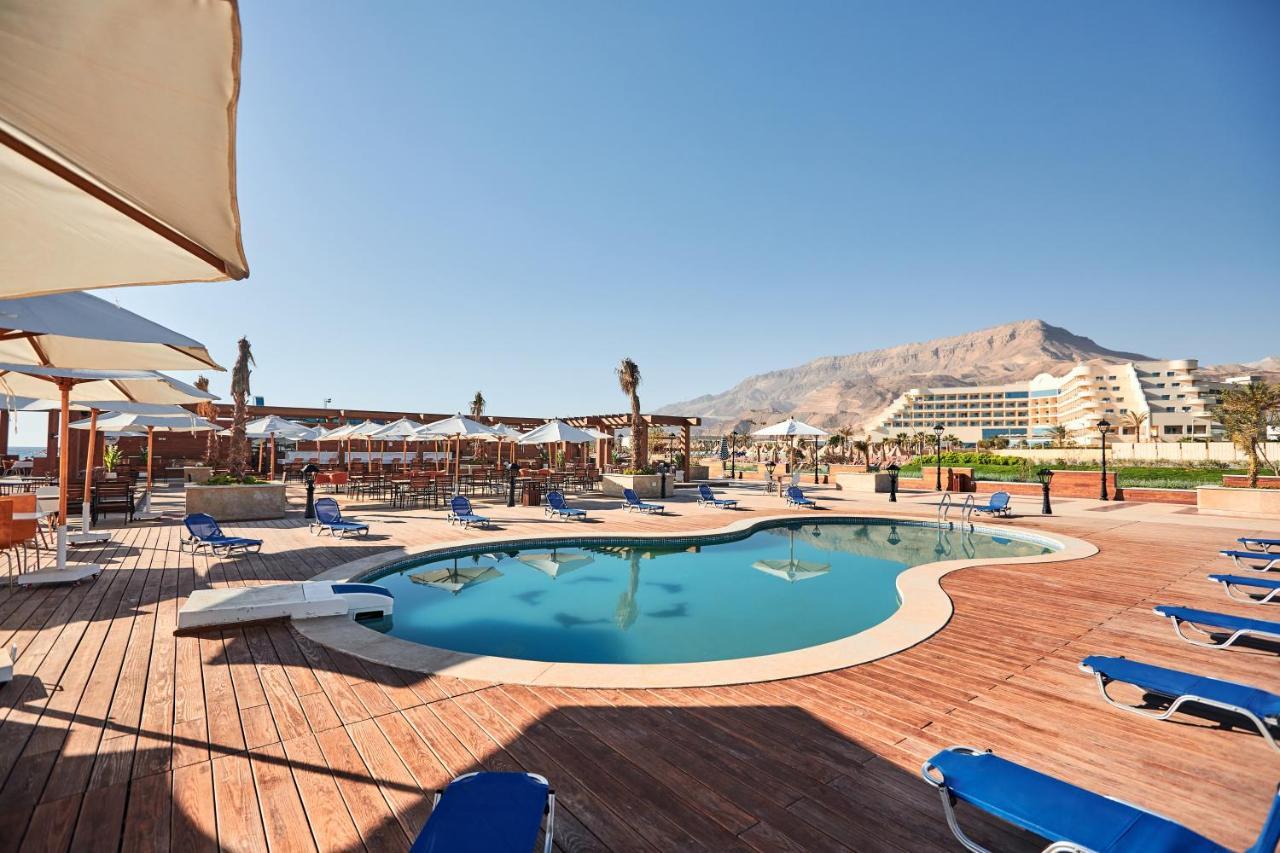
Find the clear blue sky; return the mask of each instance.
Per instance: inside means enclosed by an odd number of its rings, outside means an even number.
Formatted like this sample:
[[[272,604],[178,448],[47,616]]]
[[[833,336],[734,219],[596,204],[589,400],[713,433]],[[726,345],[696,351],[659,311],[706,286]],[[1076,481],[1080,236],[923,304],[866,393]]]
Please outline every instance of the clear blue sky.
[[[244,57],[239,123],[239,194],[252,277],[246,282],[104,291],[104,295],[205,342],[229,367],[235,339],[247,333],[258,356],[253,391],[278,404],[457,410],[480,388],[494,413],[568,414],[625,409],[611,369],[628,354],[641,364],[646,408],[724,388],[748,374],[805,360],[956,333],[1035,316],[1116,348],[1217,361],[1250,360],[1280,351],[1271,332],[1280,297],[1280,3],[1229,0],[1042,3],[1009,2],[379,3],[251,1],[242,4]]]

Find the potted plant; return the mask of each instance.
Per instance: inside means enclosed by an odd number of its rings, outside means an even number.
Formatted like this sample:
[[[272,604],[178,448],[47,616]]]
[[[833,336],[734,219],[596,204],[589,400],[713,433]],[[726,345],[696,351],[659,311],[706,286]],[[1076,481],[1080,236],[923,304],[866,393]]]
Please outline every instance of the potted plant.
[[[102,460],[105,471],[105,478],[109,480],[114,480],[117,476],[115,470],[118,465],[123,459],[123,454],[119,446],[115,444],[110,444],[104,448]]]

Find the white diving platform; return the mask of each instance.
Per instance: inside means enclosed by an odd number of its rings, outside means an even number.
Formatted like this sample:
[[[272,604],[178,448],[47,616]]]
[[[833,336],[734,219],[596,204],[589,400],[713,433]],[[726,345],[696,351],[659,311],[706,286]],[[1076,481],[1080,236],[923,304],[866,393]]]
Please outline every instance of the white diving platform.
[[[354,583],[302,582],[261,586],[211,589],[193,591],[178,612],[177,627],[179,631],[283,618],[303,619],[345,615],[355,618],[368,615],[390,616],[393,608],[393,596],[386,588],[370,584]]]

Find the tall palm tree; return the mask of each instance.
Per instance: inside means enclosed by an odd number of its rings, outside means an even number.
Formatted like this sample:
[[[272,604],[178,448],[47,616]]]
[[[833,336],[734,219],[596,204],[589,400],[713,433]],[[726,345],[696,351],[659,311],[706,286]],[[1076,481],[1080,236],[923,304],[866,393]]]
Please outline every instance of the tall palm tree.
[[[251,351],[251,345],[245,336],[238,341],[238,354],[233,368],[231,380],[231,394],[233,405],[233,419],[229,455],[229,467],[231,476],[238,478],[244,477],[248,465],[249,445],[245,433],[245,428],[248,421],[247,409],[250,392],[250,366],[255,364]]]
[[[900,453],[909,448],[911,441],[911,435],[905,432],[900,432],[894,436],[893,443],[898,452]]]
[[[478,418],[484,414],[487,402],[481,392],[477,390],[470,404],[470,413],[473,418]]]
[[[945,434],[942,440],[947,450],[949,451],[961,445],[962,443],[958,436],[952,434]]]
[[[621,630],[626,631],[635,623],[639,613],[637,599],[638,585],[640,573],[640,555],[638,550],[634,547],[629,550],[629,566],[630,570],[628,588],[620,595],[618,603],[615,609],[615,622]]]
[[[1248,463],[1247,470],[1251,489],[1257,487],[1260,462],[1270,463],[1265,456],[1265,447],[1270,427],[1274,425],[1280,412],[1280,386],[1261,382],[1254,382],[1247,385],[1233,387],[1222,391],[1219,404],[1213,408],[1213,418],[1221,423],[1226,434],[1238,448],[1244,452]]]
[[[839,428],[836,432],[841,437],[841,446],[844,452],[844,457],[846,461],[851,461],[852,441],[852,437],[855,431],[852,426],[847,425]]]
[[[208,430],[204,458],[205,465],[213,466],[216,460],[218,444],[217,430]],[[216,406],[212,401],[204,400],[197,404],[196,411],[198,416],[211,421],[216,417]],[[194,384],[199,391],[207,392],[210,386],[209,379],[202,375],[197,378]]]
[[[1133,431],[1135,443],[1142,442],[1143,427],[1148,419],[1148,412],[1130,411],[1123,415],[1122,424],[1127,427],[1131,427]]]
[[[621,391],[629,397],[631,412],[632,446],[632,468],[645,468],[648,463],[648,455],[647,426],[642,417],[638,392],[638,387],[641,382],[641,374],[638,366],[631,358],[627,357],[622,359],[615,371]]]
[[[860,439],[852,442],[852,449],[857,451],[865,459],[865,464],[869,464],[870,460],[871,445],[868,441]]]
[[[1055,447],[1064,447],[1069,437],[1069,431],[1064,425],[1055,425],[1049,430],[1049,434]]]

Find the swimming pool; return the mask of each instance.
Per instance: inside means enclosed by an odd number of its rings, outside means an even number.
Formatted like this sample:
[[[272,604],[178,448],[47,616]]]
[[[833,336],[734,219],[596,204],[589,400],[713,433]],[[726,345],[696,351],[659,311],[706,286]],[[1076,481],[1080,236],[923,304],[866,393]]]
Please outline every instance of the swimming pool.
[[[362,579],[388,588],[396,596],[395,616],[369,626],[403,640],[462,653],[549,662],[616,664],[657,664],[720,661],[792,651],[854,635],[888,619],[900,606],[896,580],[909,567],[941,560],[1035,556],[1055,550],[1042,540],[937,529],[934,525],[833,519],[806,523],[774,522],[745,533],[663,540],[615,538],[548,540],[499,549],[489,545],[395,565]]]

